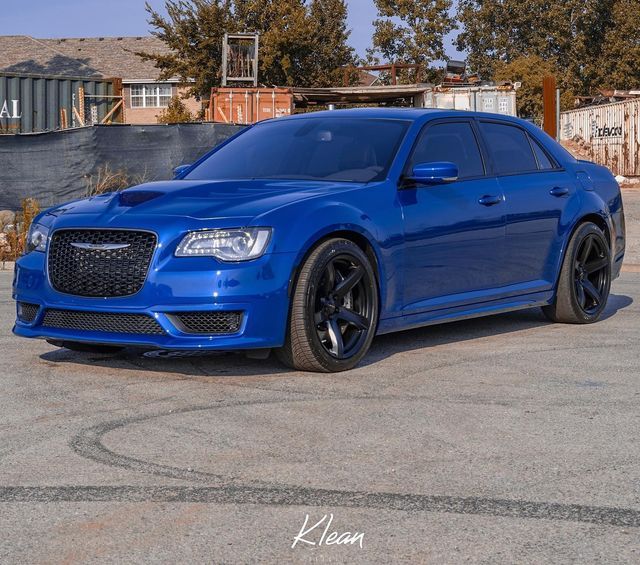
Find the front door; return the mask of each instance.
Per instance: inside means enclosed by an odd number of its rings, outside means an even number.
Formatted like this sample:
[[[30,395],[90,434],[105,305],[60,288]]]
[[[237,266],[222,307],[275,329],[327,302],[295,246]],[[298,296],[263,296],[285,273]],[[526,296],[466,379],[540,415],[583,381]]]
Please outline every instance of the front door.
[[[504,282],[502,270],[505,238],[505,211],[504,196],[495,177],[488,177],[474,126],[470,120],[457,119],[429,123],[419,136],[404,174],[409,174],[416,164],[443,161],[455,163],[459,170],[459,180],[445,184],[401,187],[399,197],[404,219],[405,255],[403,311],[405,315],[486,301],[494,297]]]

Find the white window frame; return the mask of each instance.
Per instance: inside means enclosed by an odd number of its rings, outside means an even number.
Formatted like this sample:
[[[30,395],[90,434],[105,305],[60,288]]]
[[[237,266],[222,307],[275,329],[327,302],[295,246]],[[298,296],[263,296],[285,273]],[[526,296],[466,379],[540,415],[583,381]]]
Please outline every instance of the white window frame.
[[[141,108],[166,108],[173,94],[172,89],[172,85],[168,83],[157,83],[153,84],[130,84],[130,105],[132,109]],[[168,101],[165,103],[161,103],[161,98],[165,98]],[[134,94],[134,89],[139,89],[139,93]]]

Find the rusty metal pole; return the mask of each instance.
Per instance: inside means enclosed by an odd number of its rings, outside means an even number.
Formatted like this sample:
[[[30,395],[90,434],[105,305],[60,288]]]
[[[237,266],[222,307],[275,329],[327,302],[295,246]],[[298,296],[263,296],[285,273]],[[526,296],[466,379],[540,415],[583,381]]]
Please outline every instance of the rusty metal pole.
[[[395,63],[393,63],[391,67],[392,79],[392,85],[396,85],[397,79],[397,72]]]
[[[543,123],[544,131],[553,138],[557,139],[557,125],[556,80],[554,76],[548,76],[543,79],[543,100],[544,114]]]

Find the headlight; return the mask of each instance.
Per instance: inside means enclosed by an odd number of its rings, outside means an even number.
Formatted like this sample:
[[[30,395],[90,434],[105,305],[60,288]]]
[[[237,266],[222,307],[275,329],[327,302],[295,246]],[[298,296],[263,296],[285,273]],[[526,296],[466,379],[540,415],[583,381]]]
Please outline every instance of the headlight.
[[[176,251],[175,255],[179,257],[198,256],[210,256],[215,257],[222,261],[245,261],[260,257],[265,251],[271,235],[271,228],[238,228],[240,229],[212,230],[190,232],[183,238]]]
[[[39,224],[32,224],[27,237],[26,248],[26,252],[36,251],[45,252],[46,250],[49,233],[49,228],[46,227]]]

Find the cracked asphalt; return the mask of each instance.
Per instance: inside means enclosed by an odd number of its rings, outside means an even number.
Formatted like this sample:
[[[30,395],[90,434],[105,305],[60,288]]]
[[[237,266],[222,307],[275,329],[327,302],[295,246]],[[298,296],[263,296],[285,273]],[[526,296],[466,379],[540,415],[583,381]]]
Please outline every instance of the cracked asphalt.
[[[360,368],[334,376],[285,371],[273,358],[262,362],[237,355],[169,357],[127,351],[114,357],[57,350],[43,342],[18,339],[9,332],[15,315],[10,295],[11,272],[0,271],[0,563],[165,563],[188,562],[231,563],[267,562],[436,563],[592,562],[627,563],[640,561],[640,273],[638,255],[629,254],[629,269],[615,282],[604,321],[588,326],[553,325],[533,310],[431,327],[379,337]],[[331,532],[364,532],[363,545],[317,545],[325,525],[305,535],[309,542],[290,547],[308,515],[311,525],[332,514]],[[640,191],[625,193],[630,244],[637,245]]]

